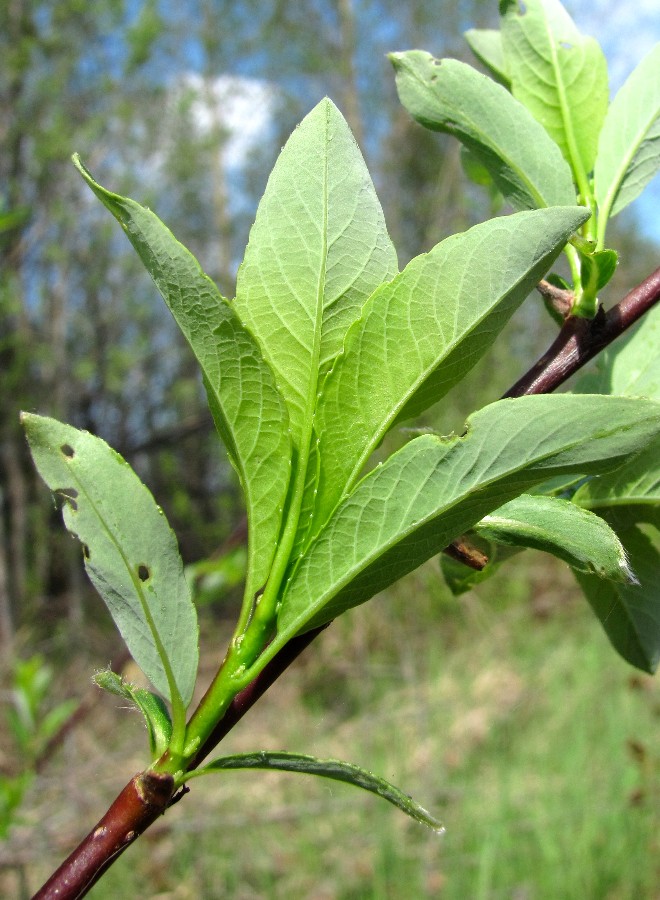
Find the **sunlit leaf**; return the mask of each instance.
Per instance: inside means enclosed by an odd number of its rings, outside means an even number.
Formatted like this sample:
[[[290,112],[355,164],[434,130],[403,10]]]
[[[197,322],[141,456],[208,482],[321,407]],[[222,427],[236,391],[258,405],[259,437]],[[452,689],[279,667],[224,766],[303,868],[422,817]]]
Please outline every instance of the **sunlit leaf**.
[[[581,166],[585,176],[591,172],[595,161],[599,135],[609,102],[609,92],[606,60],[598,43],[593,38],[582,36],[562,4],[557,0],[503,0],[500,4],[504,53],[513,95],[526,106],[559,146],[566,160],[574,167]]]
[[[363,309],[361,318],[347,334],[344,350],[327,379],[318,402],[314,424],[319,436],[320,474],[315,504],[315,524],[323,523],[345,491],[354,484],[372,451],[395,421],[414,416],[444,396],[483,355],[525,297],[555,259],[567,238],[589,214],[579,206],[526,212],[489,221],[443,241],[428,254],[415,258],[397,278],[374,293]]]
[[[279,156],[258,209],[243,262],[238,273],[235,309],[258,339],[288,406],[294,444],[303,456],[308,452],[307,441],[320,378],[340,351],[346,329],[357,316],[367,297],[384,281],[391,279],[397,270],[396,254],[387,234],[383,214],[363,159],[343,116],[328,99],[318,104],[295,130]]]
[[[278,641],[319,624],[362,602],[418,566],[499,506],[551,477],[565,473],[595,473],[614,468],[660,433],[660,403],[613,397],[560,395],[525,397],[497,402],[470,416],[465,436],[444,439],[430,434],[417,437],[366,476],[340,505],[295,568],[284,595],[278,621]]]
[[[239,476],[245,493],[249,527],[249,567],[246,594],[251,598],[266,581],[277,543],[291,468],[291,446],[285,405],[277,390],[272,373],[262,356],[257,343],[195,259],[153,212],[100,186],[84,168],[78,159],[73,158],[82,176],[100,200],[117,219],[135,248],[190,345],[201,367],[211,410],[217,427]]]
[[[160,692],[174,703],[179,699],[186,706],[192,697],[198,663],[198,626],[175,537],[153,497],[126,462],[101,439],[49,418],[23,413],[22,420],[37,469],[52,491],[63,500],[64,525],[83,543],[85,566],[92,581],[105,602],[135,661]]]
[[[660,42],[650,52],[634,70],[617,94],[607,112],[600,137],[594,175],[595,194],[603,219],[615,215],[636,198],[660,168]]]
[[[558,498],[524,494],[498,508],[480,520],[475,527],[476,534],[495,543],[518,547],[534,548],[553,555],[565,561],[575,569],[616,581],[634,581],[624,549],[616,534],[603,519],[569,501]]]
[[[577,202],[571,172],[556,145],[526,108],[504,88],[466,64],[452,59],[437,60],[424,51],[415,50],[402,53],[389,54],[396,72],[397,88],[401,102],[415,119],[428,128],[449,133],[457,137],[486,168],[504,197],[517,209],[532,209],[550,206],[567,206]]]

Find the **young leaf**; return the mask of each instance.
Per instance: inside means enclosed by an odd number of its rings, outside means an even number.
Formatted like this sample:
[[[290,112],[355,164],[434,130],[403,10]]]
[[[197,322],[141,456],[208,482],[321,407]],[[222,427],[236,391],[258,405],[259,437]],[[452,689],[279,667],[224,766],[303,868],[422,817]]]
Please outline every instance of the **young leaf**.
[[[567,238],[589,214],[581,207],[529,211],[489,221],[444,241],[427,254],[414,259],[398,277],[375,292],[345,339],[344,351],[326,380],[317,407],[315,423],[319,436],[320,470],[314,525],[324,522],[344,492],[354,484],[373,449],[396,420],[411,417],[443,397],[483,355],[525,297],[555,259]]]
[[[495,543],[516,547],[532,548],[549,553],[563,560],[577,570],[615,581],[634,581],[634,577],[629,567],[625,551],[616,534],[602,518],[579,507],[570,501],[551,497],[523,494],[482,518],[475,527],[477,535]]]
[[[388,781],[356,765],[333,759],[321,759],[311,756],[293,753],[270,751],[261,751],[252,753],[243,753],[217,759],[189,775],[194,777],[232,769],[268,769],[315,775],[350,784],[377,795],[390,802],[412,818],[441,834],[444,830],[442,824],[422,807]]]
[[[618,531],[624,545],[631,565],[638,579],[637,584],[618,584],[602,581],[584,573],[576,572],[576,578],[614,647],[624,659],[641,670],[654,674],[660,662],[660,604],[658,596],[658,574],[660,570],[660,544],[658,527],[660,523],[656,512],[655,529],[644,526],[631,526]]]
[[[161,697],[149,691],[126,682],[117,674],[109,669],[94,674],[93,680],[96,685],[106,691],[127,700],[141,712],[145,720],[149,737],[150,749],[153,758],[158,758],[164,753],[168,746],[172,735],[172,723],[167,709]]]
[[[490,72],[495,79],[506,88],[510,88],[510,78],[508,73],[503,49],[501,31],[493,29],[470,29],[464,33],[465,39],[476,57]]]
[[[607,110],[609,95],[606,59],[594,38],[582,36],[559,0],[502,0],[500,5],[504,54],[514,96],[525,105],[559,146],[565,158],[575,170],[581,190],[594,165],[600,130]]]
[[[366,298],[383,282],[389,280],[397,271],[396,254],[387,234],[383,214],[362,156],[342,115],[328,99],[318,104],[295,130],[277,160],[259,207],[244,259],[238,273],[235,309],[258,339],[288,406],[294,445],[305,460],[308,450],[309,430],[320,380],[341,348],[346,328],[357,316]]]
[[[531,209],[575,204],[576,196],[571,172],[556,145],[528,111],[504,88],[466,64],[452,59],[437,60],[423,50],[389,54],[396,72],[397,89],[401,102],[414,118],[427,128],[452,134],[460,140],[483,164],[506,199],[517,209]]]
[[[245,596],[252,598],[265,583],[277,544],[291,469],[291,444],[288,432],[286,407],[276,388],[272,373],[262,356],[257,343],[192,255],[174,236],[154,213],[131,200],[110,192],[97,183],[76,158],[75,164],[90,188],[119,222],[136,250],[191,347],[201,367],[211,410],[217,427],[239,476],[245,493],[249,527],[249,564]]]
[[[63,515],[66,528],[82,542],[87,572],[104,600],[134,659],[157,689],[175,705],[187,706],[192,696],[198,663],[198,630],[196,612],[191,600],[175,538],[162,512],[147,489],[124,460],[101,439],[50,418],[24,413],[21,417],[37,469],[52,491],[63,499]]]
[[[615,215],[638,196],[660,167],[660,42],[651,51],[632,73],[617,94],[608,110],[600,136],[594,174],[595,195],[599,206],[602,235],[608,218]]]
[[[660,403],[625,398],[563,395],[559,396],[531,396],[497,402],[470,416],[465,436],[445,439],[430,434],[419,436],[367,475],[340,505],[299,562],[285,591],[278,619],[278,634],[270,651],[295,634],[327,622],[345,610],[363,602],[428,559],[494,509],[552,476],[570,472],[593,473],[614,468],[660,433]]]

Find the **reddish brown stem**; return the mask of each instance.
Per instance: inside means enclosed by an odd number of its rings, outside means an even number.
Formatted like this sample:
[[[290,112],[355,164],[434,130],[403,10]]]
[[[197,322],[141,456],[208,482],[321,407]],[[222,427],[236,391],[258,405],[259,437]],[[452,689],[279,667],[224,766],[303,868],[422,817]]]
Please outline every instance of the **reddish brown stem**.
[[[104,816],[36,894],[32,900],[53,900],[57,898],[72,900],[83,897],[114,860],[165,811],[173,795],[173,779],[171,775],[146,772],[135,775],[114,801]]]
[[[601,308],[593,319],[570,317],[566,320],[557,337],[545,354],[505,393],[503,397],[516,397],[524,395],[550,393],[564,382],[632,325],[660,299],[660,267],[631,291],[617,304],[605,313]]]
[[[83,896],[123,851],[161,815],[172,801],[173,784],[171,777],[147,772],[134,777],[123,790],[101,820],[35,896],[34,900],[77,900]],[[510,397],[551,392],[627,329],[660,299],[660,267],[605,314],[601,311],[593,320],[569,318],[550,348],[538,361],[504,396]],[[194,762],[195,767],[209,754],[251,707],[323,629],[316,629],[294,639],[271,661],[251,684],[235,697],[222,720],[200,750]]]

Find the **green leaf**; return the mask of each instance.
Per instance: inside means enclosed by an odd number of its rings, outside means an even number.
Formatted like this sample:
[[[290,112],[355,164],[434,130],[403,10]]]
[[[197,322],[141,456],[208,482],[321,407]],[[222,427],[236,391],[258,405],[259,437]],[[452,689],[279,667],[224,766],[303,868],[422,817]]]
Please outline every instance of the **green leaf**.
[[[337,509],[294,570],[282,600],[277,635],[270,652],[293,635],[328,621],[347,609],[363,602],[431,557],[497,507],[551,477],[569,472],[594,473],[614,468],[660,433],[660,404],[624,398],[562,395],[525,397],[497,402],[471,415],[465,436],[445,439],[429,434],[416,438],[367,475]]]
[[[466,64],[450,59],[437,60],[424,51],[414,50],[389,55],[395,69],[398,94],[403,106],[425,127],[454,135],[481,161],[506,199],[517,209],[532,209],[550,206],[567,206],[577,202],[571,172],[557,147],[529,112],[504,88]]]
[[[579,185],[593,169],[601,127],[608,107],[609,95],[606,59],[594,38],[582,36],[559,0],[502,0],[500,7],[504,54],[514,96],[525,105],[559,146],[565,158],[574,169]]]
[[[143,714],[148,732],[152,757],[159,758],[168,747],[172,733],[172,723],[167,709],[161,698],[149,691],[126,682],[117,674],[110,670],[105,670],[95,674],[93,680],[96,685],[106,691],[129,701]]]
[[[595,371],[585,376],[578,382],[577,390],[660,400],[660,305],[655,305],[638,324],[599,356]],[[653,506],[660,502],[660,440],[656,440],[616,471],[590,480],[577,491],[573,500],[584,508],[602,510],[611,507]]]
[[[340,350],[346,329],[357,316],[367,297],[384,281],[389,280],[397,271],[396,254],[387,234],[383,214],[362,156],[342,115],[328,99],[318,104],[295,130],[277,160],[259,207],[244,259],[238,273],[235,309],[257,338],[288,407],[294,445],[305,461],[308,450],[309,432],[320,379]]]
[[[600,137],[594,173],[595,196],[599,206],[603,233],[608,218],[615,215],[639,195],[660,167],[660,42],[651,51],[636,68],[619,91],[608,110]]]
[[[322,760],[312,756],[293,753],[270,751],[238,754],[217,759],[189,775],[194,777],[226,770],[245,769],[263,769],[278,770],[304,774],[311,774],[350,784],[377,795],[391,803],[418,822],[427,826],[440,834],[445,830],[440,822],[412,799],[386,780],[356,765],[333,759]]]
[[[533,548],[553,555],[565,561],[575,569],[616,581],[635,581],[634,576],[629,567],[625,551],[616,534],[602,518],[566,500],[550,497],[523,494],[482,518],[475,527],[477,535],[493,542],[515,547]]]
[[[251,599],[266,582],[277,544],[291,469],[291,446],[285,405],[276,388],[273,375],[262,356],[257,343],[192,255],[177,240],[153,212],[100,186],[74,156],[74,162],[88,185],[119,222],[138,253],[191,347],[201,367],[211,410],[217,427],[239,476],[245,494],[249,528],[249,567],[245,595]]]
[[[354,484],[372,451],[395,421],[411,417],[443,397],[481,357],[558,254],[567,237],[589,214],[581,207],[529,211],[489,221],[444,241],[427,254],[414,259],[398,277],[375,292],[365,305],[361,317],[347,334],[343,351],[323,386],[314,422],[319,436],[320,469],[314,521],[316,527],[325,521],[342,495]]]
[[[500,30],[488,29],[470,29],[464,33],[465,39],[476,57],[489,71],[498,82],[508,89],[510,85],[510,79],[507,69],[502,43],[502,36]]]
[[[655,672],[660,662],[660,598],[658,588],[658,574],[660,570],[660,522],[656,512],[655,528],[647,526],[632,526],[619,530],[619,535],[625,547],[631,565],[638,579],[638,584],[616,584],[602,581],[586,574],[575,572],[577,579],[612,644],[622,657],[634,666],[651,674]]]
[[[585,253],[578,250],[580,262],[581,284],[577,303],[573,306],[572,314],[591,318],[596,314],[598,307],[597,297],[598,293],[612,278],[618,264],[618,254],[613,250],[608,249],[600,251]]]
[[[82,542],[87,572],[104,600],[134,659],[157,689],[175,705],[180,702],[187,706],[192,696],[198,664],[198,626],[175,537],[153,497],[124,460],[101,439],[50,418],[24,413],[21,417],[37,469],[52,491],[63,499],[63,515],[66,528]]]

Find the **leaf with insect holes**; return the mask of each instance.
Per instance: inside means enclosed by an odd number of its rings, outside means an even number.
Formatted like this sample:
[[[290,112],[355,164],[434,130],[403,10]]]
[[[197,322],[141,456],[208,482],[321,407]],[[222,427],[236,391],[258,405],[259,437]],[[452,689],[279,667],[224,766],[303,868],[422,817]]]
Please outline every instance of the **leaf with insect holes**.
[[[609,102],[607,64],[601,48],[594,39],[581,34],[559,0],[502,0],[500,7],[504,56],[513,94],[545,128],[572,167],[588,175],[593,169],[600,132]]]
[[[341,497],[353,486],[372,451],[394,422],[414,416],[443,397],[479,360],[556,257],[569,236],[589,215],[581,206],[529,211],[489,221],[439,243],[432,251],[411,261],[401,274],[375,292],[363,308],[361,317],[347,334],[342,353],[325,382],[316,408],[315,425],[319,438],[320,469],[314,512],[314,531],[326,520]]]
[[[321,759],[311,756],[293,753],[273,751],[259,751],[251,753],[243,753],[217,759],[192,773],[193,777],[229,770],[246,769],[276,770],[304,774],[311,774],[353,785],[381,797],[394,805],[413,819],[439,833],[444,831],[442,824],[409,796],[384,779],[356,765],[333,759]]]
[[[551,206],[566,206],[577,203],[570,169],[557,146],[527,109],[503,87],[465,63],[450,59],[437,60],[423,50],[389,54],[396,73],[396,85],[401,102],[414,118],[427,128],[453,134],[482,163],[505,198],[517,209],[533,209]]]
[[[634,70],[617,94],[607,112],[600,137],[594,175],[595,194],[603,220],[615,215],[636,198],[660,168],[660,43],[658,43]]]
[[[176,540],[163,514],[148,490],[125,461],[101,439],[50,418],[24,413],[21,417],[36,467],[49,488],[63,500],[63,516],[66,528],[83,543],[86,570],[107,606],[135,661],[159,691],[173,703],[189,704],[195,683],[198,659],[198,629],[196,613],[185,578]]]
[[[291,469],[291,448],[286,407],[276,387],[273,375],[263,358],[258,344],[193,256],[174,236],[154,213],[131,200],[110,192],[96,182],[75,156],[75,164],[90,188],[120,223],[155,283],[192,349],[201,367],[210,407],[217,427],[240,479],[245,494],[248,519],[249,562],[245,595],[252,598],[266,581],[277,544]]]
[[[275,647],[297,634],[327,622],[349,608],[365,601],[434,555],[493,510],[548,478],[566,473],[593,473],[613,469],[660,433],[660,404],[627,398],[564,396],[531,396],[497,402],[470,416],[464,437],[442,438],[428,433],[414,439],[362,479],[352,492],[342,501],[292,573],[281,603]]]

